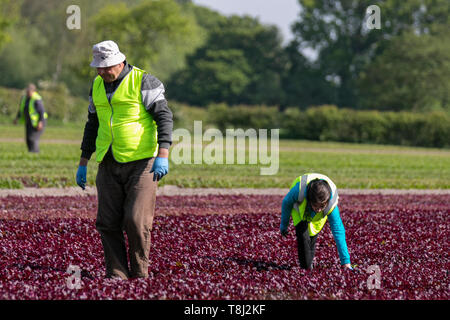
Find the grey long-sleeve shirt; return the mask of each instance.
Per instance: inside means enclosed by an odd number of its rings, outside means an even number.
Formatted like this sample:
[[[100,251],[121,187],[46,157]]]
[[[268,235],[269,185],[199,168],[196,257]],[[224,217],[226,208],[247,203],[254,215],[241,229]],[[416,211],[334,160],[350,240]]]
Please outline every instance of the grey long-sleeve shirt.
[[[172,113],[168,106],[167,101],[164,96],[165,89],[160,80],[149,74],[144,74],[141,85],[142,101],[146,109],[152,116],[157,125],[158,141],[159,147],[168,149],[172,143],[173,117]],[[80,157],[89,159],[96,148],[95,144],[98,132],[99,123],[95,107],[92,98],[92,86],[89,96],[88,120],[85,125],[83,138],[81,146],[82,153]],[[125,65],[117,80],[110,83],[104,83],[107,96],[109,97],[117,88],[123,79],[131,70],[132,66],[125,61]]]

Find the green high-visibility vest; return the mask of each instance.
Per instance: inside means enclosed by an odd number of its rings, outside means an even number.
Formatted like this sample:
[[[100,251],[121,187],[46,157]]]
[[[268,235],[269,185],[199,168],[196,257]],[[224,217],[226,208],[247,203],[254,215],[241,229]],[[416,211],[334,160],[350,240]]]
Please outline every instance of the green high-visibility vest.
[[[326,223],[328,215],[333,211],[337,204],[339,198],[335,184],[325,175],[314,173],[310,173],[301,176],[295,179],[290,188],[292,189],[298,182],[300,183],[299,188],[299,195],[296,203],[295,203],[291,212],[294,226],[295,226],[302,221],[308,221],[308,228],[310,236],[314,236],[320,232]],[[312,219],[309,215],[305,214],[307,203],[306,190],[307,192],[307,185],[314,179],[326,180],[331,188],[332,194],[331,198],[326,207],[322,212],[316,213]]]
[[[30,117],[31,125],[35,128],[36,128],[38,124],[39,120],[39,114],[36,110],[34,106],[36,101],[38,100],[42,100],[42,97],[36,92],[34,92],[30,98],[29,100],[28,107],[29,119]],[[20,116],[19,120],[21,124],[25,122],[25,116],[24,112],[26,104],[27,96],[23,96],[21,100],[20,107]],[[44,119],[48,119],[48,114],[44,111]]]
[[[145,108],[142,102],[141,85],[143,76],[145,72],[139,68],[133,67],[131,71],[127,74],[109,100],[106,93],[103,79],[98,75],[94,81],[92,91],[92,97],[98,117],[99,123],[98,133],[96,141],[96,161],[101,162],[111,145],[114,159],[119,162],[124,163],[157,156],[158,151],[157,134],[157,126],[151,115]]]

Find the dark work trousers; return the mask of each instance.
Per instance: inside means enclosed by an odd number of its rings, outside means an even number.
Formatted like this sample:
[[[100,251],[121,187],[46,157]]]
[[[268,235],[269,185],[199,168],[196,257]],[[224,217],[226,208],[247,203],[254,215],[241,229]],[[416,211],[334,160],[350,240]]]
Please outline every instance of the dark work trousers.
[[[106,270],[106,277],[119,277],[123,279],[132,278],[148,278],[148,267],[151,236],[155,207],[157,184],[153,179],[153,173],[149,173],[153,165],[154,157],[126,163],[119,163],[114,160],[109,151],[99,166],[96,182],[98,197],[98,209],[96,223],[96,228],[100,234],[103,247]],[[130,266],[128,266],[126,243],[124,233],[126,233],[129,248],[128,255]]]
[[[310,224],[306,221],[302,221],[295,226],[297,240],[298,254],[299,262],[301,268],[306,269],[311,269],[313,268],[312,264],[315,253],[316,240],[318,235],[312,237],[309,235],[308,224]]]
[[[31,124],[26,124],[25,127],[26,141],[27,147],[29,152],[38,153],[39,153],[40,150],[39,145],[39,140],[44,131],[45,125],[45,121],[44,123],[44,127],[39,131],[31,126]]]

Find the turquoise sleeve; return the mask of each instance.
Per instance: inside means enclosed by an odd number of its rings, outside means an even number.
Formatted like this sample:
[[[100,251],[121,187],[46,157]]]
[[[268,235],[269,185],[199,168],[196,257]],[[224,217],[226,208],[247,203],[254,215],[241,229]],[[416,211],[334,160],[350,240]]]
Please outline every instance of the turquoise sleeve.
[[[294,204],[297,200],[298,199],[299,187],[299,183],[297,183],[294,187],[290,189],[288,193],[284,198],[282,202],[281,219],[280,227],[280,231],[287,231],[291,215],[291,212]]]
[[[330,223],[330,227],[336,244],[340,260],[342,265],[350,263],[350,257],[347,246],[346,242],[345,233],[345,229],[341,219],[339,210],[337,205],[328,218]]]

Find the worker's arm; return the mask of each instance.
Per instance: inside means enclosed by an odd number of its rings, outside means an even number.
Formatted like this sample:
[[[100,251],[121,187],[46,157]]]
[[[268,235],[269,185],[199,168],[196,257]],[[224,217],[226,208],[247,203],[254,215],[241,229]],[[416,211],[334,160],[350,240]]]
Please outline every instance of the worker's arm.
[[[44,119],[44,111],[45,113],[43,102],[42,100],[36,100],[34,103],[34,107],[39,116],[39,121],[43,121]]]
[[[173,119],[173,115],[164,96],[165,90],[163,85],[160,80],[153,76],[148,74],[145,74],[142,80],[141,90],[142,96],[142,102],[146,109],[152,116],[157,126],[157,136],[159,149],[158,154],[154,161],[151,171],[154,175],[153,181],[158,181],[169,172],[169,164],[168,160],[169,154],[169,149],[172,142]]]
[[[350,257],[347,246],[346,242],[345,233],[345,229],[341,219],[339,209],[337,205],[328,218],[330,226],[337,248],[341,264],[342,265],[350,265]]]
[[[45,112],[42,100],[36,100],[34,104],[34,107],[39,116],[38,124],[37,129],[39,131],[43,129],[44,125],[44,112]]]
[[[299,187],[299,183],[297,183],[294,187],[290,189],[286,196],[284,198],[282,202],[281,219],[280,228],[280,232],[283,234],[287,233],[287,231],[291,215],[291,212],[294,204],[297,200],[298,199]]]
[[[159,148],[165,149],[169,149],[172,143],[173,115],[164,96],[165,90],[164,86],[159,79],[149,74],[145,74],[142,80],[141,90],[142,96],[142,101],[146,109],[152,116],[157,125],[158,141]]]
[[[92,100],[92,88],[90,93],[89,98],[90,103],[88,109],[88,119],[85,125],[81,147],[82,151],[78,168],[76,176],[76,181],[79,186],[84,190],[86,185],[87,177],[87,168],[88,162],[96,148],[95,144],[98,132],[99,123],[98,118],[95,107]]]
[[[81,157],[89,160],[96,149],[96,139],[98,134],[99,122],[95,106],[92,99],[92,88],[89,95],[90,103],[88,109],[88,119],[85,125],[81,147],[82,152]]]

